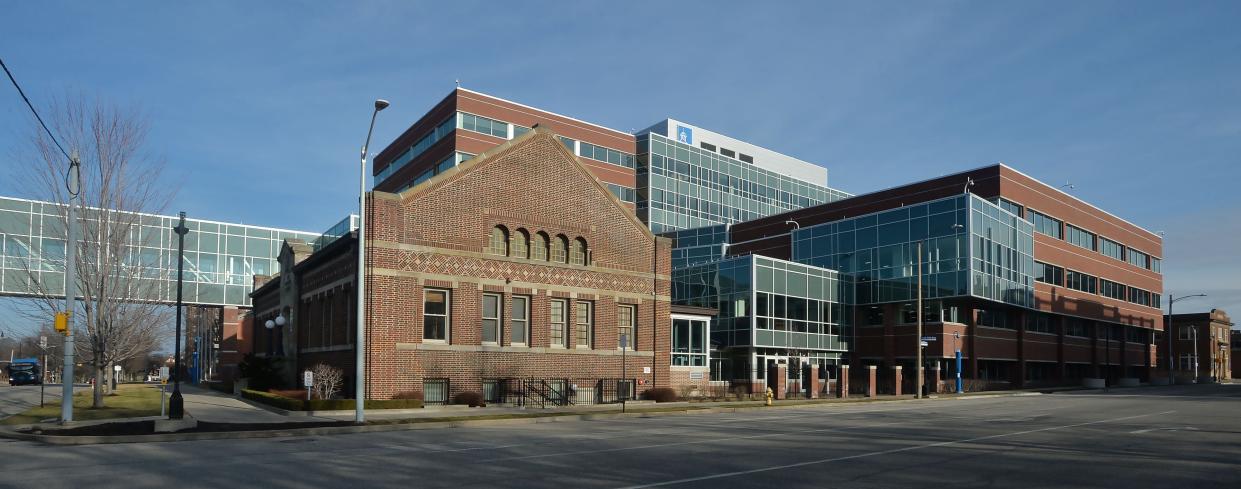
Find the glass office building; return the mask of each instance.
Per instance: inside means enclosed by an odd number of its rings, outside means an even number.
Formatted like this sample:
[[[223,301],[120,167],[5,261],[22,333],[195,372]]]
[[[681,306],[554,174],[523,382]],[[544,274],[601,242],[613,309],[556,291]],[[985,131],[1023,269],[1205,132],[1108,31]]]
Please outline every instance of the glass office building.
[[[717,380],[759,380],[765,377],[765,366],[781,363],[792,366],[809,364],[827,366],[838,364],[841,354],[849,349],[851,335],[853,290],[849,280],[832,270],[754,255],[744,255],[673,270],[673,299],[676,304],[711,308],[719,311],[711,326],[711,376]]]
[[[917,298],[918,244],[922,245],[923,300],[971,296],[1024,307],[1034,307],[1033,227],[1030,223],[991,202],[972,194],[962,195],[802,228],[793,232],[793,258],[796,262],[836,270],[853,277],[856,283],[856,303],[860,305],[911,301]]]
[[[656,233],[745,221],[786,211],[839,200],[849,195],[843,192],[767,170],[746,162],[675,140],[653,132],[637,135],[637,211],[639,216]]]
[[[249,306],[254,274],[274,275],[279,269],[276,259],[284,239],[300,239],[312,244],[320,234],[186,218],[186,224],[190,231],[185,237],[184,282],[183,299],[186,303],[204,305]],[[0,197],[0,295],[29,296],[40,294],[38,284],[43,284],[43,289],[63,294],[66,245],[63,207],[55,203]],[[167,302],[175,301],[177,235],[171,230],[178,222],[177,216],[136,214],[137,220],[125,247],[130,255],[124,262],[138,269],[146,286],[139,287],[154,296],[140,299]]]

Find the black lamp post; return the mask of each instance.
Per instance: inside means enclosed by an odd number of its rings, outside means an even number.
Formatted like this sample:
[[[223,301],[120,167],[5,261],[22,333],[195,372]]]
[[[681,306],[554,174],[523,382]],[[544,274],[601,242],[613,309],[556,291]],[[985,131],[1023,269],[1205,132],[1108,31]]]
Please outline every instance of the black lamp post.
[[[184,255],[183,254],[184,236],[188,233],[188,229],[185,225],[186,212],[179,212],[179,224],[172,229],[178,236],[178,252],[176,310],[175,343],[174,356],[174,367],[172,376],[174,383],[174,389],[170,398],[169,409],[169,419],[180,419],[184,418],[183,399],[179,387],[181,332],[182,314],[183,266]]]

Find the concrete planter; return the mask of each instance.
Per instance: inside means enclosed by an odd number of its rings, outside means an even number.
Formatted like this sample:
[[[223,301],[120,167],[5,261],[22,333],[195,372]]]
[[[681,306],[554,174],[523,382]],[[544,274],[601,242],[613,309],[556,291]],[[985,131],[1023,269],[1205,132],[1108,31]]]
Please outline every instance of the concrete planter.
[[[1083,378],[1083,386],[1087,388],[1100,389],[1105,388],[1106,383],[1105,379],[1101,378]]]
[[[249,378],[242,378],[236,380],[233,384],[233,394],[236,396],[240,396],[242,390],[249,388]]]
[[[1121,387],[1135,387],[1140,385],[1140,380],[1137,378],[1120,378],[1117,385]]]

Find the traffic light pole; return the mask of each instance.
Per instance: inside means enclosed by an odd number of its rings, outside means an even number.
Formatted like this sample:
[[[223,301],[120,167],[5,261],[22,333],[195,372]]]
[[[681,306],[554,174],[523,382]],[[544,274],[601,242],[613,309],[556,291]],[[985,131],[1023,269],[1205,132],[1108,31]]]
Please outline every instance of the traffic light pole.
[[[64,311],[68,314],[63,349],[63,355],[62,384],[61,423],[73,422],[73,408],[74,352],[74,315],[77,291],[76,260],[78,253],[78,230],[76,208],[80,202],[80,165],[76,150],[71,158],[70,169],[66,184],[70,197],[66,223],[67,237],[65,272],[65,300]]]

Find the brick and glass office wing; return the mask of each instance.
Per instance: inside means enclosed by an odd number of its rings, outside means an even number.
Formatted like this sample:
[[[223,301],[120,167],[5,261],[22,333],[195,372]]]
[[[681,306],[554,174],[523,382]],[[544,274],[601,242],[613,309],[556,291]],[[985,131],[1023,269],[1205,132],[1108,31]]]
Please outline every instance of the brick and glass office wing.
[[[849,280],[834,271],[756,255],[746,255],[678,269],[673,272],[674,300],[679,304],[711,308],[719,311],[711,326],[711,374],[715,380],[756,381],[764,379],[767,364],[803,365],[812,364],[832,370],[850,346],[852,315],[852,286]],[[800,371],[790,367],[789,372]]]

